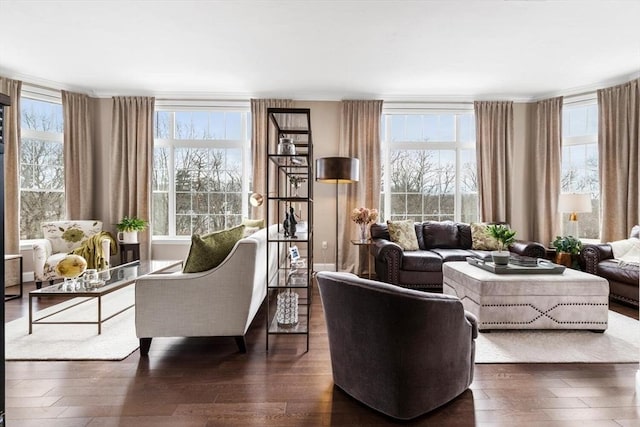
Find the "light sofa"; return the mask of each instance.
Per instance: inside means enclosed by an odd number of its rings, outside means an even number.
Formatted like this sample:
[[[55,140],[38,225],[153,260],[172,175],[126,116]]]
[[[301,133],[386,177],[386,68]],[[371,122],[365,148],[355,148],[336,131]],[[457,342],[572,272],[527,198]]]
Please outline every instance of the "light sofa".
[[[213,269],[197,273],[185,273],[161,274],[142,277],[137,281],[135,290],[136,332],[140,342],[140,352],[144,357],[148,354],[153,337],[163,337],[234,336],[240,352],[246,352],[245,334],[266,296],[267,280],[267,271],[276,272],[274,267],[267,269],[267,232],[277,233],[278,224],[260,230],[253,234],[238,241],[223,262]],[[273,266],[277,261],[275,243],[270,243],[274,246],[270,253],[270,262]]]

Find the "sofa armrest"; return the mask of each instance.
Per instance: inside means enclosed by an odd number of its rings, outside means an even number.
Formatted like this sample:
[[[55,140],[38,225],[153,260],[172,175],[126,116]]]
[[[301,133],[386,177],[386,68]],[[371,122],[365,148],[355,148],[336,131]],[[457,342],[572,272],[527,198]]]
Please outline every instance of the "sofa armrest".
[[[597,274],[597,266],[600,261],[607,259],[614,259],[613,252],[611,245],[602,243],[600,244],[587,244],[582,247],[579,259],[581,268],[588,273],[593,274]]]
[[[403,252],[402,247],[395,243],[385,239],[373,239],[370,249],[371,254],[374,258],[377,267],[379,263],[385,266],[384,271],[378,271],[382,269],[376,268],[376,273],[381,281],[394,284],[399,284],[399,271],[401,267]]]
[[[44,267],[47,260],[52,254],[52,246],[50,241],[46,239],[37,239],[33,241],[32,250],[33,259],[34,281],[42,281],[44,276]]]
[[[546,252],[546,248],[542,244],[535,242],[531,241],[517,240],[509,246],[509,251],[510,251],[519,255],[531,257],[536,258],[545,258]]]

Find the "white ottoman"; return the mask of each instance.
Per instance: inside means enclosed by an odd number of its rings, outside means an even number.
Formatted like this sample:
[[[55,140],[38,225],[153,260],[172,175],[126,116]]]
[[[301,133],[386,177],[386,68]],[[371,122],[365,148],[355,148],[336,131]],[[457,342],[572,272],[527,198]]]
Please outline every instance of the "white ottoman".
[[[587,329],[601,332],[607,329],[609,288],[608,281],[600,277],[568,268],[561,274],[495,274],[462,261],[443,263],[443,293],[456,296],[461,299],[465,309],[477,317],[479,330],[504,329]]]

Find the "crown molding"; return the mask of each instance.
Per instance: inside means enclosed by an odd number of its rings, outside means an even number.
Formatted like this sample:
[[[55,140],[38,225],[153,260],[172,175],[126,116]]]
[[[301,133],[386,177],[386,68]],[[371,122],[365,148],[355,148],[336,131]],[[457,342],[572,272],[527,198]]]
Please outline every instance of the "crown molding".
[[[561,96],[577,101],[595,98],[597,90],[625,83],[635,79],[640,78],[640,70],[632,73],[619,76],[602,81],[589,85],[570,88],[562,91],[551,92],[544,95],[535,97],[532,101],[538,101],[550,98]]]

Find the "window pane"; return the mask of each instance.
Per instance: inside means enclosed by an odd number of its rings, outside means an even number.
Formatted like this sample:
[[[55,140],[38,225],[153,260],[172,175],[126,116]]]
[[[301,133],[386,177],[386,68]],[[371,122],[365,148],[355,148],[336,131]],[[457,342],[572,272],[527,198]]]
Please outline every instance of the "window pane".
[[[20,203],[21,207],[20,218],[20,239],[27,239],[42,238],[41,223],[45,221],[58,220],[64,218],[65,208],[65,202],[64,191],[26,191],[22,190],[20,196]]]
[[[63,133],[63,118],[62,105],[58,103],[54,103],[27,98],[21,98],[20,106],[21,112],[21,128],[30,130],[57,133]]]
[[[156,111],[155,116],[155,124],[154,138],[159,139],[167,139],[171,137],[172,131],[170,127],[170,120],[171,114],[168,112],[160,111]]]

